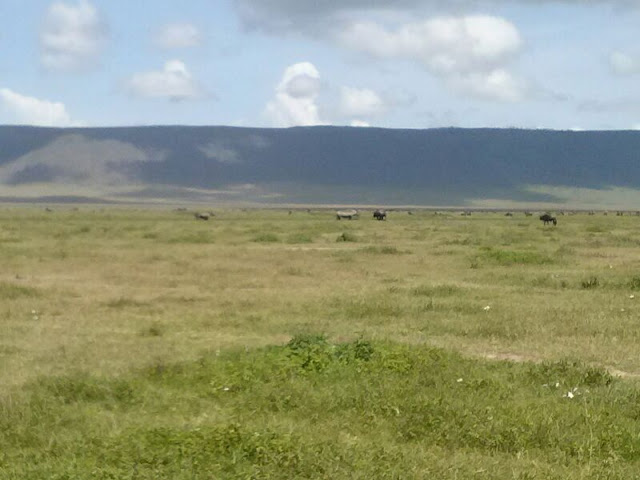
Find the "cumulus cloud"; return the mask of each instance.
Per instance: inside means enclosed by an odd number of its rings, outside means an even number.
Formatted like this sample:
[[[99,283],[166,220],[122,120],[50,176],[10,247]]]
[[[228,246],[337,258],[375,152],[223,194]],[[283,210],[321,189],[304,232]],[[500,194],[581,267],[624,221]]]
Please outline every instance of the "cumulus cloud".
[[[321,124],[318,110],[317,99],[320,89],[320,74],[314,65],[309,62],[300,62],[286,68],[281,80],[276,89],[275,98],[268,103],[264,113],[272,125],[280,127],[305,126]]]
[[[86,0],[82,0],[74,5],[61,2],[55,2],[50,6],[40,33],[41,62],[45,68],[52,70],[68,71],[85,69],[94,65],[106,42],[108,31],[106,24],[100,16],[96,8]]]
[[[176,49],[181,48],[196,47],[200,45],[202,41],[202,35],[198,28],[192,24],[188,23],[175,23],[173,24],[165,25],[156,35],[154,39],[155,43],[160,47],[166,49]]]
[[[352,24],[339,35],[340,42],[350,48],[379,58],[392,59],[406,59],[419,62],[430,72],[443,78],[455,89],[481,98],[511,101],[521,98],[524,92],[522,83],[514,78],[504,67],[520,50],[522,43],[519,33],[514,25],[502,18],[483,15],[457,17],[437,17],[421,22],[407,23],[393,31],[373,22],[361,22]]]
[[[391,31],[373,22],[355,23],[340,35],[341,42],[352,48],[378,57],[393,58],[406,58],[420,61],[431,71],[442,74],[469,72],[492,69],[513,57],[519,50],[522,43],[518,32],[514,25],[502,18],[479,15],[460,17],[443,17],[433,18],[422,22],[405,24],[395,31]]]
[[[382,114],[386,111],[387,106],[382,98],[373,90],[365,88],[354,88],[345,86],[341,88],[341,98],[340,109],[343,114],[352,117],[368,117]]]
[[[636,54],[632,54],[616,51],[609,54],[609,65],[614,73],[620,75],[632,75],[640,73],[640,55]]]
[[[480,99],[503,101],[517,101],[530,94],[531,90],[526,83],[508,70],[510,63],[521,51],[523,42],[516,26],[504,18],[488,15],[460,14],[486,4],[491,0],[398,0],[394,2],[372,2],[368,0],[325,0],[321,2],[302,2],[295,0],[234,0],[244,26],[274,33],[292,33],[324,39],[376,59],[389,60],[404,60],[419,63],[430,73],[442,79],[449,88],[458,93]],[[584,0],[557,0],[578,3]]]
[[[0,91],[0,103],[5,111],[9,114],[12,122],[23,124],[39,126],[45,126],[64,127],[73,125],[71,118],[64,104],[60,102],[53,102],[23,95],[3,87]]]
[[[138,73],[134,74],[127,82],[128,90],[135,95],[147,97],[166,98],[177,101],[197,98],[202,95],[201,89],[183,62],[179,60],[172,60],[165,63],[162,71],[154,71]]]

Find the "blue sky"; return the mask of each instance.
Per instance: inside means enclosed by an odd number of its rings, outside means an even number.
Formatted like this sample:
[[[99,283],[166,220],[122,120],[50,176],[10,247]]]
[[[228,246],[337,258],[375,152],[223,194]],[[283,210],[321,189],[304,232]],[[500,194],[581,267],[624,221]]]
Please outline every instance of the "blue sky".
[[[168,124],[279,127],[324,124],[401,128],[460,127],[506,127],[570,129],[633,129],[640,127],[640,2],[636,0],[402,0],[390,1],[360,0],[58,0],[0,0],[0,123],[63,126],[115,126]]]

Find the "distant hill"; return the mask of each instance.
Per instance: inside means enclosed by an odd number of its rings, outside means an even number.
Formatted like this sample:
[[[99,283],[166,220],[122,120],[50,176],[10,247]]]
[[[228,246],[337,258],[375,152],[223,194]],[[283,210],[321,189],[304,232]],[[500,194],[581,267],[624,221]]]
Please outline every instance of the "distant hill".
[[[20,201],[54,198],[83,201],[135,201],[259,203],[296,203],[459,206],[512,206],[543,205],[615,208],[640,208],[640,131],[561,131],[509,129],[464,129],[452,128],[417,130],[337,127],[315,127],[280,129],[176,126],[62,129],[12,126],[0,126],[0,199]]]

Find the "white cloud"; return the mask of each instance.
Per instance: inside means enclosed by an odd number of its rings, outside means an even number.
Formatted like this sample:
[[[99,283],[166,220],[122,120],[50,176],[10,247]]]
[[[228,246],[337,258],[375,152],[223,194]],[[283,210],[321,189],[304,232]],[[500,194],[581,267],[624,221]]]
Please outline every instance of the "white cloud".
[[[350,126],[355,127],[370,127],[370,125],[368,122],[360,120],[352,120],[350,124]]]
[[[188,23],[173,23],[165,26],[159,31],[154,40],[159,47],[166,49],[174,49],[181,48],[196,47],[200,45],[202,41],[202,35],[198,28],[192,24]]]
[[[442,17],[430,19],[423,22],[406,24],[395,31],[390,31],[379,25],[371,22],[355,23],[340,35],[341,42],[354,49],[379,57],[418,60],[434,73],[443,74],[483,71],[492,69],[511,59],[519,50],[522,44],[518,31],[513,24],[501,18],[481,15],[460,17]]]
[[[631,75],[640,73],[640,55],[633,55],[618,51],[610,53],[609,60],[609,64],[614,73],[621,75]]]
[[[172,60],[165,63],[162,71],[156,71],[137,73],[132,76],[128,81],[128,87],[129,91],[136,95],[147,97],[153,97],[168,98],[176,101],[196,98],[202,95],[201,89],[183,62],[179,60]]]
[[[41,59],[42,63],[47,69],[68,71],[75,70],[81,70],[92,66],[101,52],[107,37],[107,28],[95,7],[86,0],[80,0],[77,4],[72,5],[61,2],[54,2],[49,9],[40,33]]]
[[[350,48],[382,59],[405,59],[419,62],[430,72],[444,79],[447,84],[458,91],[475,97],[505,101],[515,101],[522,97],[525,91],[523,84],[506,71],[505,66],[520,50],[522,41],[516,27],[503,18],[481,15],[457,17],[438,17],[419,22],[405,24],[393,31],[373,22],[353,23],[338,35],[339,42]]]
[[[64,127],[74,125],[68,113],[64,104],[60,102],[53,102],[23,95],[3,87],[0,91],[0,103],[5,111],[7,111],[16,123],[30,125]]]
[[[343,114],[352,117],[368,117],[378,115],[384,113],[387,107],[382,98],[373,90],[364,88],[360,89],[345,86],[341,88],[341,99],[340,108]]]
[[[495,100],[506,102],[515,102],[523,99],[528,89],[524,82],[517,79],[507,71],[501,69],[497,69],[489,72],[473,73],[451,77],[448,80],[453,89],[480,99]]]
[[[305,126],[321,124],[318,111],[317,98],[320,88],[320,74],[314,65],[308,62],[300,62],[287,67],[279,84],[276,89],[275,98],[266,105],[265,114],[272,125],[280,127]]]

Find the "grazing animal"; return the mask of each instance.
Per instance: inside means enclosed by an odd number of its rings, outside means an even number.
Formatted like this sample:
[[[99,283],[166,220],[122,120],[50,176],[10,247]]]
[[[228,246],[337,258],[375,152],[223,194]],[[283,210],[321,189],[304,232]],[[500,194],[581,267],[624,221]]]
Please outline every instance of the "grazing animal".
[[[386,220],[386,211],[381,209],[378,209],[373,212],[373,218],[374,218],[380,221],[385,220]]]
[[[208,213],[200,212],[194,214],[194,217],[199,220],[209,220],[210,216],[210,214]]]
[[[542,222],[543,220],[544,225],[546,225],[550,223],[553,223],[553,225],[557,225],[557,221],[556,218],[547,213],[545,213],[539,217]]]
[[[350,220],[358,217],[358,213],[356,209],[352,209],[350,210],[338,211],[336,212],[336,216],[337,220],[346,219]]]
[[[508,213],[505,213],[505,216],[511,217],[514,215],[510,212],[506,212]]]

